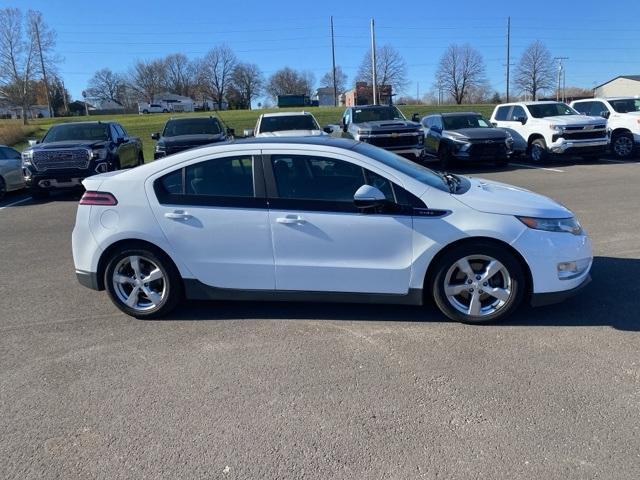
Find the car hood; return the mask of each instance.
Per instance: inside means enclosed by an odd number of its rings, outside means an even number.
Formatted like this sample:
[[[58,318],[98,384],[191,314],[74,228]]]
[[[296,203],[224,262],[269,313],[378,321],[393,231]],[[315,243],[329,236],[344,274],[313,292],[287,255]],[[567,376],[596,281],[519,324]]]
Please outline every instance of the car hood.
[[[557,202],[547,197],[516,186],[479,178],[469,178],[471,186],[465,193],[454,196],[457,200],[469,207],[482,212],[496,214],[528,216],[542,218],[565,218],[573,216],[572,212]]]
[[[260,133],[255,136],[259,138],[272,137],[289,137],[312,136],[319,136],[326,135],[325,131],[319,130],[282,130],[284,131],[266,132]]]
[[[421,128],[421,125],[415,122],[399,120],[386,120],[384,121],[373,121],[354,124],[358,129],[366,130],[370,130],[378,132],[391,131],[400,131],[402,130],[413,131]]]
[[[172,147],[189,146],[197,146],[204,145],[221,141],[225,139],[225,135],[221,133],[219,134],[209,134],[187,135],[182,135],[170,137],[162,137],[159,141],[159,143]]]
[[[50,142],[37,144],[29,148],[34,151],[43,150],[61,149],[76,148],[98,148],[103,146],[108,142],[102,141],[79,140],[75,141],[69,140],[68,141]]]
[[[488,139],[497,140],[504,140],[507,136],[505,131],[494,128],[464,128],[466,129],[450,130],[445,130],[446,133],[453,138],[467,139],[472,140]]]
[[[558,125],[582,125],[603,124],[607,121],[600,117],[596,117],[581,115],[562,115],[558,116],[543,117],[543,120],[546,120]]]

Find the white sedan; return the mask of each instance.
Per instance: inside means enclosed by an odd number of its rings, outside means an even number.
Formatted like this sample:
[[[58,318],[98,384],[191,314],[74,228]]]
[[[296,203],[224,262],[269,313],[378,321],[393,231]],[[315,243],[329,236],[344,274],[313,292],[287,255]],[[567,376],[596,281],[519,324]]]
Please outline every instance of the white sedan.
[[[86,192],[79,204],[73,236],[73,255],[79,283],[94,289],[106,290],[117,307],[136,318],[151,318],[165,315],[183,299],[281,300],[371,302],[420,305],[432,299],[447,318],[472,323],[496,321],[510,315],[525,299],[536,305],[553,303],[577,292],[589,282],[592,259],[591,243],[572,212],[552,200],[520,188],[481,179],[437,173],[394,154],[367,144],[328,137],[254,139],[225,143],[184,152],[131,170],[110,172],[85,179]]]

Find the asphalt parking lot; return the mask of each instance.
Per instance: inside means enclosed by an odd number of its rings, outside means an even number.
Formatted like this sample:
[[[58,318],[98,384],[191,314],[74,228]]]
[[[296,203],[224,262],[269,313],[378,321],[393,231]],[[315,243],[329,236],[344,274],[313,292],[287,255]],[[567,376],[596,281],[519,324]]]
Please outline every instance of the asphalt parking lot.
[[[163,478],[474,479],[637,479],[640,475],[640,195],[640,162],[605,161],[557,163],[538,168],[522,162],[497,171],[491,167],[457,171],[520,185],[555,198],[574,210],[594,241],[593,281],[584,293],[560,305],[535,309],[523,308],[507,323],[491,326],[469,326],[446,321],[434,308],[296,303],[189,303],[163,321],[139,321],[120,314],[103,293],[86,290],[76,283],[70,246],[77,196],[55,196],[39,205],[19,194],[9,196],[0,206],[0,475],[10,479]]]

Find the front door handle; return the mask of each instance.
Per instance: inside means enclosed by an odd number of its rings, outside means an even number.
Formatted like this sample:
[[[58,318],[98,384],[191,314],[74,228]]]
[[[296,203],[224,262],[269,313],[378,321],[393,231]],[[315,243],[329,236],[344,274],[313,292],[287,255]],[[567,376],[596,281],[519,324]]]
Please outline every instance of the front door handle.
[[[192,217],[188,212],[184,211],[176,210],[177,211],[169,212],[164,213],[164,217],[168,219],[179,220],[186,220]]]
[[[276,218],[276,222],[282,224],[301,224],[307,222],[303,218],[297,215],[288,215],[284,217],[280,217]]]

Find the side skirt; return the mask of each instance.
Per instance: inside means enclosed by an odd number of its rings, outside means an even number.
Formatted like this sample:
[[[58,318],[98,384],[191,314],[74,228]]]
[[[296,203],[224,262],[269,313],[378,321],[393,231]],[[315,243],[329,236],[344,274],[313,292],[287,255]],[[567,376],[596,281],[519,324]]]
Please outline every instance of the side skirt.
[[[380,304],[423,305],[423,289],[410,289],[408,294],[380,294],[333,292],[296,291],[260,290],[246,290],[212,287],[194,279],[184,279],[185,295],[188,299],[197,300],[231,300],[254,301],[288,301],[311,302],[351,303]]]

